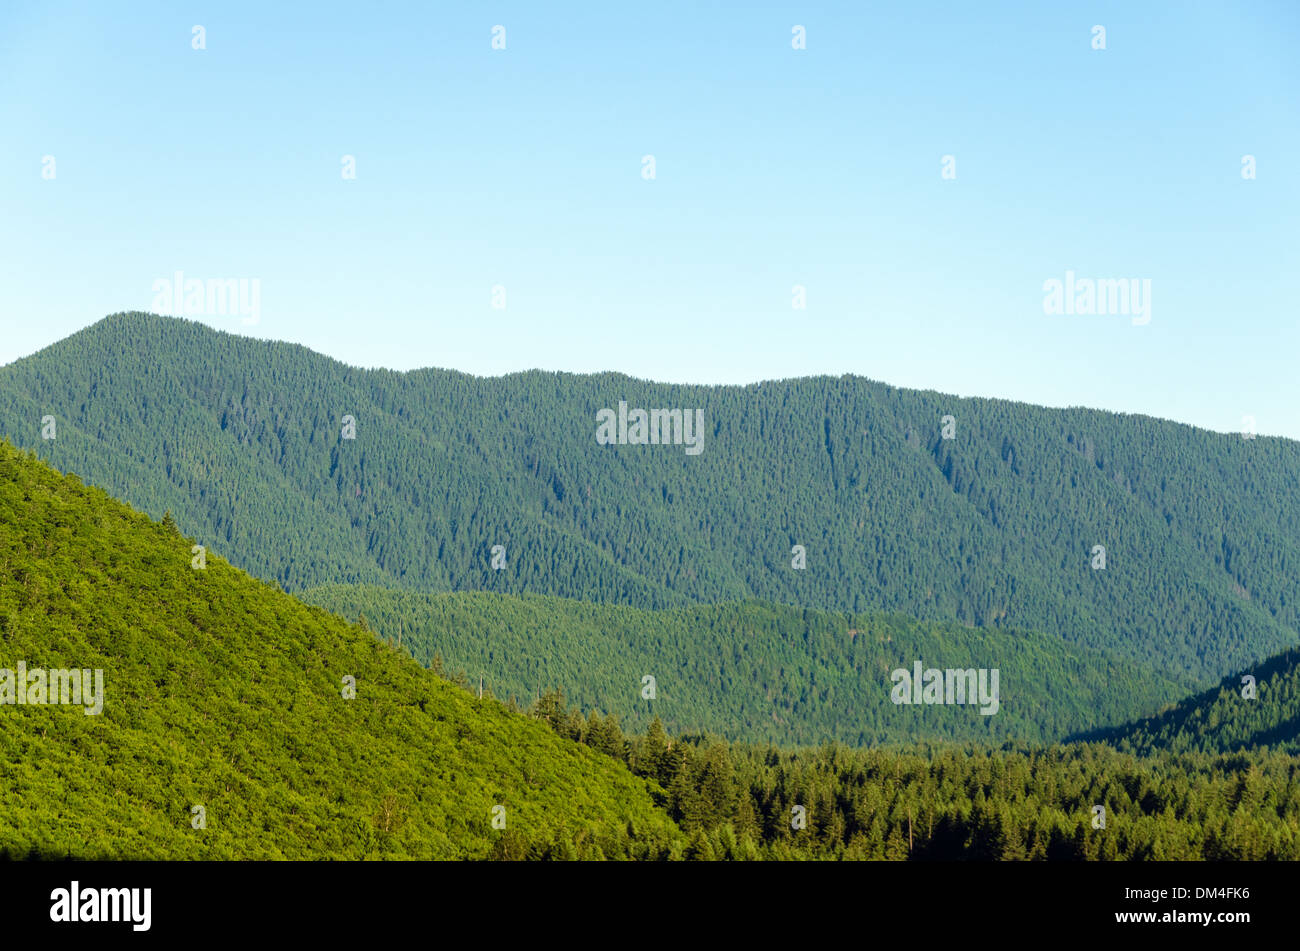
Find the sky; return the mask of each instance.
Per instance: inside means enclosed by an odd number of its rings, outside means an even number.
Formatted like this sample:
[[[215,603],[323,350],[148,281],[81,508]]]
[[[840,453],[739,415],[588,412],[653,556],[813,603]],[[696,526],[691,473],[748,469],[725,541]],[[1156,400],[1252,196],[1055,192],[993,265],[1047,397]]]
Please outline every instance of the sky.
[[[0,364],[34,352],[116,311],[166,309],[241,334],[297,342],[356,366],[439,366],[490,376],[530,368],[584,372],[611,370],[668,382],[731,383],[845,372],[911,388],[1148,414],[1232,433],[1251,415],[1259,433],[1300,438],[1300,259],[1300,4],[1287,0],[1244,2],[719,3],[457,4],[76,3],[6,1],[0,8]],[[245,307],[166,297],[178,271],[187,282],[245,281]],[[1106,280],[1145,307],[1140,315],[1075,301],[1086,282]],[[1051,307],[1051,281],[1070,286],[1070,307]]]

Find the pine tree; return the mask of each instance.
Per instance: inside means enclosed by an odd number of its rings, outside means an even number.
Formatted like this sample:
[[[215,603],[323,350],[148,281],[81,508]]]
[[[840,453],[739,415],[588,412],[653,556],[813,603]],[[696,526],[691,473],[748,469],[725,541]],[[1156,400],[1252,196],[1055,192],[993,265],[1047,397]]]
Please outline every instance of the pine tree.
[[[755,809],[753,798],[748,789],[744,789],[740,793],[736,810],[735,828],[742,841],[747,840],[757,841],[761,838],[762,832]]]
[[[666,786],[671,777],[667,775],[665,768],[668,758],[668,738],[660,718],[656,715],[650,724],[644,738],[639,745],[635,771],[640,775],[654,779],[662,785]]]
[[[705,830],[697,828],[684,852],[684,856],[687,860],[706,861],[712,861],[716,859],[713,847]]]

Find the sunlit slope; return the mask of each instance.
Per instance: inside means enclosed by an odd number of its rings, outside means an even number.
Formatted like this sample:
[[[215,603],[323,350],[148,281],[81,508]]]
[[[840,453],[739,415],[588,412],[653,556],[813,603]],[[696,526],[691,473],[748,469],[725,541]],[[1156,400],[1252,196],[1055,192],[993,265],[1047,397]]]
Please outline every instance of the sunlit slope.
[[[0,853],[163,858],[483,857],[495,854],[647,855],[662,852],[678,833],[655,806],[648,785],[608,758],[556,736],[545,726],[442,681],[369,634],[245,575],[209,552],[204,570],[193,569],[190,540],[0,441],[0,668],[98,668],[104,671],[104,706],[100,715],[86,715],[81,706],[0,705]],[[492,808],[504,805],[505,830],[491,828]],[[347,676],[356,678],[356,699],[342,697]],[[206,829],[194,829],[196,805],[206,811]]]

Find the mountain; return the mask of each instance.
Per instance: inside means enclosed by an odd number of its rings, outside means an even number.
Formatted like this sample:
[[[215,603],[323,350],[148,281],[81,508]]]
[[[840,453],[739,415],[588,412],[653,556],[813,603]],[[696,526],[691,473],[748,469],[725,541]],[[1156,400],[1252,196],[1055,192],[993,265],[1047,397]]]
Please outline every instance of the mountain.
[[[785,750],[682,737],[670,741],[655,721],[643,737],[625,737],[610,719],[566,711],[547,695],[532,719],[438,678],[371,634],[258,581],[211,555],[196,569],[192,544],[168,518],[159,524],[0,440],[0,701],[0,855],[175,859],[491,857],[958,859],[1297,859],[1300,823],[1295,757],[1276,750],[1136,756],[1100,744],[964,749],[947,745],[848,750],[831,742],[816,750]],[[39,704],[45,674],[67,669],[104,672],[93,696],[71,705]],[[1261,701],[1296,707],[1275,681],[1294,659],[1261,670]],[[470,595],[448,598],[542,611],[555,599]],[[27,705],[10,704],[18,664],[26,667]],[[491,828],[495,805],[505,806],[506,829]],[[1104,830],[1092,824],[1099,804],[1107,810]],[[355,699],[339,688],[355,677]]]
[[[657,715],[671,732],[705,731],[735,740],[813,746],[831,739],[858,746],[923,739],[999,742],[1009,739],[1048,741],[1150,712],[1185,693],[1171,680],[1043,633],[971,628],[952,622],[921,622],[899,615],[848,615],[755,602],[650,610],[540,596],[467,592],[431,595],[373,588],[335,586],[301,592],[301,598],[349,619],[358,618],[427,665],[438,660],[476,685],[481,677],[493,693],[526,701],[557,687],[577,708],[615,714],[625,727],[642,732]],[[942,707],[893,703],[891,672],[901,668],[910,672],[918,659],[927,667],[998,669],[1000,701],[995,715],[982,715],[978,706]],[[643,698],[647,675],[653,678],[654,699]]]
[[[192,567],[192,541],[0,441],[0,701],[0,786],[0,855],[192,859],[281,858],[458,858],[563,855],[653,857],[671,854],[681,835],[652,798],[661,793],[611,758],[556,735],[543,724],[439,679],[368,633],[248,576],[211,554],[202,570]],[[83,695],[79,705],[15,705],[18,664],[27,667],[29,700],[49,699],[46,670],[84,669],[87,692],[100,669],[99,714]],[[505,829],[493,828],[493,808],[504,806]],[[355,698],[345,698],[346,677],[355,678]]]
[[[249,572],[297,591],[326,584],[363,584],[428,592],[467,590],[547,594],[651,609],[753,599],[832,611],[886,611],[980,627],[1043,631],[1196,687],[1297,643],[1300,609],[1294,582],[1300,550],[1300,443],[1222,435],[1156,419],[903,390],[856,377],[799,379],[729,387],[664,385],[612,373],[583,376],[535,371],[487,380],[445,370],[358,370],[294,345],[243,338],[170,317],[116,314],[37,354],[0,369],[0,433],[156,517],[170,509],[181,528]],[[697,455],[682,445],[600,445],[595,437],[602,409],[616,414],[623,401],[629,408],[700,410],[704,425]],[[795,545],[806,549],[806,570],[791,567]],[[44,417],[53,417],[58,436],[42,439]]]
[[[1292,649],[1237,674],[1229,675],[1216,687],[1186,699],[1159,714],[1116,729],[1104,730],[1092,735],[1123,750],[1147,756],[1156,751],[1226,753],[1266,748],[1300,755],[1300,650]]]

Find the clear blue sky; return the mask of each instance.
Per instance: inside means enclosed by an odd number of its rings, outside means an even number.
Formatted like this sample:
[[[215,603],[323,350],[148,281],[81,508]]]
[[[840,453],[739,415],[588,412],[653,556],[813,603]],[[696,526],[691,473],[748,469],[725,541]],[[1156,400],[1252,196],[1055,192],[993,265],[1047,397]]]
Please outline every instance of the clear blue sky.
[[[667,381],[732,382],[849,371],[901,386],[1147,413],[1232,432],[1251,414],[1262,432],[1300,438],[1300,5],[1294,2],[734,3],[447,4],[311,3],[292,13],[267,3],[8,3],[0,8],[0,363],[31,353],[114,311],[152,308],[154,280],[173,275],[260,280],[260,322],[207,318],[230,331],[295,341],[359,366],[446,366],[486,375],[523,369],[616,370]],[[1043,283],[1070,270],[1080,277],[1151,280],[1151,323],[1138,327],[1123,315],[1045,315]],[[791,309],[792,285],[807,287],[807,311]],[[807,50],[791,49],[793,25],[806,27]],[[491,308],[492,285],[506,286],[506,310]],[[341,156],[356,156],[356,180],[342,179]],[[506,26],[506,50],[490,49],[495,24]],[[941,178],[942,156],[956,156],[956,180]],[[1106,27],[1106,50],[1092,49],[1092,26]],[[641,176],[644,154],[656,156],[656,180]],[[1256,180],[1240,175],[1245,154],[1256,156]],[[206,50],[192,49],[193,25],[206,28]],[[55,156],[55,179],[42,179],[43,156]]]

